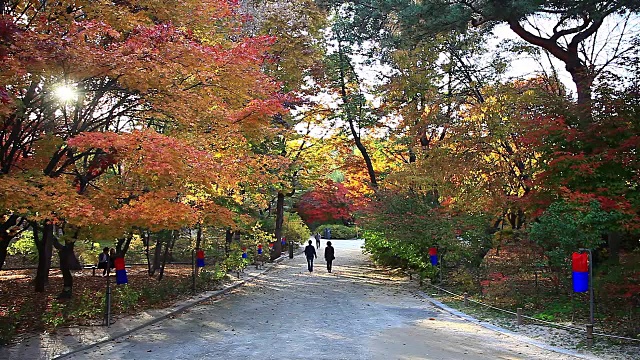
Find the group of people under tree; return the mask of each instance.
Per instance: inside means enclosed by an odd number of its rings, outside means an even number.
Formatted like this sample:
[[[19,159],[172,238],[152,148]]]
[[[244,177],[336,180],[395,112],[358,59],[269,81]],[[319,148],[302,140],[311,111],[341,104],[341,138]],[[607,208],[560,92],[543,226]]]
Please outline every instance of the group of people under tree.
[[[313,271],[313,264],[314,258],[317,258],[317,253],[312,240],[309,240],[308,244],[305,248],[304,252],[307,260],[308,269],[309,273]],[[332,263],[335,258],[335,252],[333,247],[331,241],[327,241],[324,254],[324,257],[327,264],[327,269],[330,274],[332,270]],[[320,243],[319,234],[314,235],[316,242],[316,246],[320,249]]]
[[[102,253],[100,253],[98,260],[98,266],[97,264],[98,269],[103,269],[103,273],[102,276],[106,276],[108,274],[109,270],[115,268],[114,261],[116,257],[116,252],[114,248],[104,247]]]

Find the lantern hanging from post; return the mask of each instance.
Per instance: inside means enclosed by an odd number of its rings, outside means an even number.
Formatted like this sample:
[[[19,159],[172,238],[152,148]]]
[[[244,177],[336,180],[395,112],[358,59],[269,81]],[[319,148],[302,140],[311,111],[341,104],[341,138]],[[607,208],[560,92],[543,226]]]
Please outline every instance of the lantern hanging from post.
[[[576,292],[584,292],[588,291],[589,287],[589,278],[588,253],[582,253],[574,252],[572,255],[572,269],[573,291]]]
[[[196,255],[196,263],[197,267],[204,267],[205,265],[205,254],[203,250],[197,250]]]
[[[247,248],[243,246],[242,249],[243,253],[242,254],[242,258],[245,259],[247,258],[247,251],[246,253]]]
[[[429,254],[431,265],[435,266],[438,265],[438,256],[437,249],[436,247],[432,247],[430,248],[429,249]]]
[[[116,283],[119,284],[127,284],[128,280],[125,267],[124,257],[118,257],[114,259],[114,264],[116,276]]]
[[[262,244],[259,244],[257,249],[257,253],[258,255],[262,254],[263,250],[262,248]]]

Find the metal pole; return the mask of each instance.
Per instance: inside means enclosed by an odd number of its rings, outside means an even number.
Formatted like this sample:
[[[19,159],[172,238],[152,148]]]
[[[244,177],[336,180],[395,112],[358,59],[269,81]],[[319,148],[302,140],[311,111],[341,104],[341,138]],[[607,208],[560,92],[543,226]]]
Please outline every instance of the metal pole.
[[[592,250],[585,248],[580,248],[579,251],[586,251],[588,254],[588,264],[589,269],[588,279],[589,285],[590,307],[590,323],[593,327],[594,323],[594,300],[593,277],[593,271]]]
[[[443,278],[443,261],[442,254],[441,256],[439,252],[438,254],[439,261],[438,261],[440,269],[439,274],[440,282],[439,280],[440,286],[442,286]]]
[[[193,249],[192,252],[192,291],[195,295],[196,291],[196,267],[196,262],[195,257],[196,249]]]
[[[591,249],[587,249],[588,253],[589,271],[589,279],[590,301],[590,323],[593,327],[594,323],[594,297],[593,278],[592,253]]]
[[[106,297],[105,301],[106,309],[105,319],[107,328],[108,327],[110,327],[111,307],[111,297],[110,276],[110,265],[111,265],[108,261],[107,266],[106,288]]]

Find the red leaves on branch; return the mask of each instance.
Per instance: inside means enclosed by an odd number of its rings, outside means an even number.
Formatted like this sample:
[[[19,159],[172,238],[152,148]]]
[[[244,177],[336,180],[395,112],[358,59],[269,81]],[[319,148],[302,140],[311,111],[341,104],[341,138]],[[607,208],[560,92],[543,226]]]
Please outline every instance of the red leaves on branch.
[[[331,180],[327,180],[326,182],[318,186],[313,190],[303,195],[298,204],[298,211],[301,217],[308,223],[318,223],[334,221],[347,221],[353,218],[354,207],[353,202],[350,198],[348,189],[341,183],[335,182]]]

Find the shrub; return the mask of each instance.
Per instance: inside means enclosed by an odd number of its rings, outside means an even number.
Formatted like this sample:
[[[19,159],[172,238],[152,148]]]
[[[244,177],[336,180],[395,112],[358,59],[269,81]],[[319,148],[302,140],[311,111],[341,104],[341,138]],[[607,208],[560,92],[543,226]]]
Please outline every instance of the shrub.
[[[226,274],[218,264],[214,268],[204,269],[200,271],[196,280],[197,287],[202,290],[212,290],[216,288],[224,278]]]
[[[42,320],[44,324],[50,331],[54,331],[54,330],[65,322],[64,312],[65,310],[65,305],[57,301],[58,300],[54,300],[49,303],[49,305],[42,315]]]
[[[16,333],[17,325],[20,315],[13,307],[9,307],[5,313],[0,313],[0,345],[6,345],[12,340]]]
[[[113,294],[113,303],[120,308],[122,312],[126,312],[134,308],[139,301],[142,293],[127,285],[123,286],[118,286],[114,289]]]
[[[310,237],[311,233],[309,229],[302,219],[296,214],[290,213],[285,216],[285,220],[283,226],[283,236],[285,236],[288,241],[292,241],[295,243],[303,243],[307,241]]]
[[[98,318],[102,315],[105,308],[105,297],[103,292],[95,292],[87,289],[83,292],[74,298],[68,310],[68,317],[76,319],[87,320]]]
[[[242,250],[238,249],[235,249],[230,252],[228,257],[222,262],[222,268],[226,269],[226,271],[230,271],[234,272],[241,271],[247,266],[249,262],[249,258],[246,259],[242,258]]]
[[[37,249],[34,242],[33,236],[33,232],[29,231],[26,231],[21,234],[19,238],[15,241],[8,247],[7,251],[9,255],[15,255],[22,256],[26,260],[30,262],[35,262],[37,259]]]

